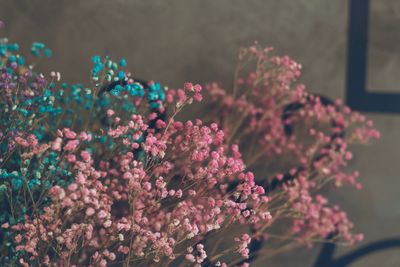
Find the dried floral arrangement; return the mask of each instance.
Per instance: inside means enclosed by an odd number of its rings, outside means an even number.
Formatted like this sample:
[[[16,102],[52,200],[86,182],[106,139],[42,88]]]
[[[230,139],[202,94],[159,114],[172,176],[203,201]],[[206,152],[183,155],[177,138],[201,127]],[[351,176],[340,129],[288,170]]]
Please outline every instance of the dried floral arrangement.
[[[334,188],[349,184],[361,189],[357,172],[346,173],[346,166],[352,156],[350,144],[365,144],[379,137],[379,132],[373,128],[373,123],[342,104],[341,100],[333,101],[307,92],[302,84],[297,83],[301,66],[286,56],[274,56],[270,48],[263,49],[257,44],[241,49],[232,89],[226,90],[216,83],[206,85],[204,89],[198,84],[185,83],[182,89],[169,89],[157,83],[137,80],[126,69],[126,61],[96,56],[92,58],[91,85],[61,83],[61,74],[53,72],[47,77],[40,73],[18,53],[19,46],[3,38],[0,42],[0,226],[0,265],[6,266],[247,266],[259,254],[270,256],[295,246],[309,246],[316,242],[334,242],[349,244],[362,240],[362,234],[353,233],[353,225],[338,205],[330,205],[323,193],[326,187]],[[179,114],[193,103],[201,101],[208,105],[193,120],[179,121]],[[41,43],[33,43],[31,51],[33,58],[49,57],[52,52]]]

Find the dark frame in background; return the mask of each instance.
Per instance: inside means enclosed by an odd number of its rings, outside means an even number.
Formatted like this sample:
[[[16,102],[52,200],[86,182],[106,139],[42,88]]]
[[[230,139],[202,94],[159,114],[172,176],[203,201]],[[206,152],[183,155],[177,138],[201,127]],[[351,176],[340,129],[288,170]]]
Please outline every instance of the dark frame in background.
[[[348,39],[347,70],[346,99],[348,105],[353,109],[366,112],[395,113],[400,113],[400,94],[392,93],[380,93],[368,92],[367,87],[368,47],[369,13],[370,7],[370,0],[349,0],[349,16]],[[335,257],[336,244],[332,243],[325,243],[312,267],[346,267],[358,260],[380,251],[396,248],[400,248],[400,237],[385,239],[366,244],[339,257]],[[329,241],[332,235],[326,239]]]
[[[368,92],[367,87],[368,49],[369,12],[370,8],[370,0],[350,0],[348,35],[347,73],[346,90],[346,102],[352,109],[365,112],[392,113],[400,113],[400,93],[380,93]]]

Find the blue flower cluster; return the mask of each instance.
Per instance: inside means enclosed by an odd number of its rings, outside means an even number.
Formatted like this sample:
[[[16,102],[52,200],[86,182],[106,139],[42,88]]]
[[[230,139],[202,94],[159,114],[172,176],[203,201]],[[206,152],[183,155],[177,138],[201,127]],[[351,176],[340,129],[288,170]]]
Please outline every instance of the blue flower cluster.
[[[68,162],[62,159],[61,154],[54,151],[44,153],[39,157],[35,155],[31,157],[24,155],[25,151],[15,144],[15,139],[22,136],[34,135],[39,144],[45,144],[55,139],[57,129],[68,128],[76,132],[85,131],[106,131],[113,122],[106,116],[107,110],[111,109],[122,119],[126,119],[137,113],[139,108],[144,109],[149,113],[156,112],[161,108],[165,99],[165,90],[159,83],[135,81],[125,69],[127,63],[125,59],[121,59],[117,62],[112,61],[109,57],[96,56],[92,58],[93,66],[91,73],[92,85],[74,84],[59,83],[59,74],[47,78],[43,75],[35,71],[35,64],[27,65],[25,58],[18,54],[19,48],[18,44],[9,43],[5,37],[0,42],[0,199],[0,266],[16,266],[21,252],[15,251],[14,239],[11,227],[19,222],[23,222],[26,215],[30,215],[34,212],[41,212],[43,208],[49,204],[48,191],[55,184],[66,188],[74,175],[68,169]],[[53,52],[42,43],[34,42],[31,51],[33,58],[50,57]],[[93,139],[107,149],[112,149],[114,144],[104,136],[93,135]]]

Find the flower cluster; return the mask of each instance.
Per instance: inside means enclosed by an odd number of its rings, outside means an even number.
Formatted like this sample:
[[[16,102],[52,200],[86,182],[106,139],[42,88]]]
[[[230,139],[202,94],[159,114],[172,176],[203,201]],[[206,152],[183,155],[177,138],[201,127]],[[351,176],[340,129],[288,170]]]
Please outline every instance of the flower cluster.
[[[159,133],[149,127],[140,115],[133,115],[126,125],[116,123],[103,136],[111,140],[118,149],[106,150],[107,160],[102,149],[100,154],[89,149],[98,146],[97,142],[98,134],[83,132],[79,134],[67,129],[58,132],[59,137],[46,146],[45,153],[64,152],[58,159],[61,165],[68,165],[70,170],[74,173],[72,182],[65,188],[56,185],[50,188],[51,204],[45,207],[43,213],[38,213],[11,227],[20,233],[16,236],[17,251],[24,251],[30,262],[56,262],[67,266],[78,263],[103,266],[122,259],[129,263],[137,257],[147,259],[150,255],[155,262],[164,259],[176,260],[175,250],[180,244],[187,245],[210,232],[237,223],[266,223],[270,218],[265,211],[267,200],[263,195],[265,189],[255,184],[253,174],[245,172],[242,160],[236,146],[229,150],[224,144],[223,133],[216,124],[205,126],[198,120],[194,123],[189,121],[184,124],[178,121],[170,121],[168,129],[166,124]],[[26,148],[31,157],[43,152],[35,146],[25,147],[23,142],[20,146]],[[238,182],[235,189],[227,191],[230,182]],[[141,143],[136,142],[146,131],[147,135]],[[79,244],[85,244],[85,250],[79,250]],[[198,257],[197,262],[201,263],[205,256]],[[51,255],[59,255],[56,259]]]
[[[339,186],[348,183],[360,189],[361,185],[356,179],[359,175],[358,171],[347,173],[346,166],[352,158],[351,145],[357,143],[366,144],[372,139],[379,139],[379,132],[373,128],[373,122],[344,106],[341,100],[332,101],[324,97],[306,92],[305,86],[296,82],[301,73],[301,65],[286,56],[280,57],[271,55],[272,48],[262,49],[257,43],[252,46],[241,50],[235,76],[235,83],[232,90],[226,90],[216,83],[210,84],[205,88],[214,105],[208,116],[209,120],[219,119],[218,123],[222,124],[229,143],[239,143],[247,168],[254,171],[259,177],[257,181],[264,186],[271,201],[269,206],[274,221],[285,222],[293,225],[278,235],[269,229],[263,230],[265,238],[277,238],[310,244],[314,241],[319,241],[334,234],[334,240],[349,244],[362,239],[362,234],[352,234],[353,224],[348,220],[346,213],[340,210],[338,206],[329,207],[327,199],[321,195],[321,190],[332,184]],[[261,233],[256,229],[256,235]]]
[[[0,228],[1,256],[0,265],[17,261],[19,254],[15,251],[14,234],[9,226],[24,221],[26,216],[31,216],[34,210],[40,211],[52,201],[48,192],[55,184],[64,188],[73,180],[73,174],[69,166],[60,165],[61,156],[59,129],[63,129],[65,137],[71,138],[65,147],[65,151],[74,150],[79,144],[90,141],[91,135],[79,135],[79,142],[74,136],[73,131],[84,132],[88,130],[104,132],[118,120],[125,120],[137,112],[146,117],[157,117],[164,111],[163,102],[165,97],[164,88],[157,83],[133,80],[130,73],[123,74],[121,68],[126,67],[126,61],[122,58],[118,64],[107,58],[93,57],[94,66],[92,72],[102,63],[104,66],[104,71],[93,86],[87,87],[81,84],[69,85],[60,82],[61,74],[53,70],[48,76],[36,71],[38,58],[51,56],[51,50],[41,43],[33,43],[31,50],[32,64],[18,53],[19,45],[11,43],[4,37],[0,42],[0,107],[2,111],[0,115],[0,210],[0,225],[5,226]],[[103,145],[99,149],[105,146],[113,147],[113,143],[104,136],[96,136],[96,141]],[[107,110],[112,110],[119,117],[110,119]],[[45,153],[49,144],[54,148],[51,152]]]
[[[332,180],[337,186],[348,183],[361,187],[356,179],[358,173],[346,173],[344,168],[352,156],[348,145],[354,142],[364,143],[379,136],[372,123],[359,114],[352,112],[338,101],[332,103],[323,98],[306,92],[303,86],[294,84],[300,73],[300,65],[286,57],[269,57],[270,49],[263,50],[256,45],[242,50],[233,89],[230,93],[215,83],[208,86],[205,91],[214,108],[193,120],[179,121],[178,114],[189,105],[203,100],[204,93],[200,85],[186,82],[182,89],[168,89],[155,82],[145,82],[134,78],[126,69],[126,59],[115,61],[107,57],[92,57],[91,85],[61,83],[61,75],[54,70],[48,77],[35,71],[34,64],[28,65],[18,51],[19,47],[3,38],[0,42],[0,105],[1,109],[0,152],[0,253],[2,266],[129,266],[144,265],[173,266],[248,266],[255,246],[261,249],[263,241],[269,239],[265,247],[276,244],[273,239],[279,238],[299,244],[310,244],[334,234],[334,241],[350,243],[361,240],[363,235],[351,233],[353,225],[337,206],[330,207],[319,191]],[[51,51],[40,43],[34,43],[31,50],[33,58],[51,56]],[[256,59],[255,69],[245,73],[243,66]],[[275,227],[277,221],[283,221],[284,230]],[[266,161],[270,168],[259,169]]]

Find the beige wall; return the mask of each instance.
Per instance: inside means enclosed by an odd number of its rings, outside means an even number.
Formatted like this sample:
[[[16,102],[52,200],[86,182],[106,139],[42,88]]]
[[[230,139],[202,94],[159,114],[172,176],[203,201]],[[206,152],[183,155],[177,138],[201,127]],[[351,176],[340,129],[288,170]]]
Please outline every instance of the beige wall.
[[[344,97],[348,1],[344,0],[185,0],[115,0],[111,1],[89,0],[74,1],[70,0],[0,0],[0,18],[7,23],[6,34],[12,40],[24,45],[24,50],[28,49],[31,41],[42,41],[55,50],[51,64],[40,63],[45,73],[53,70],[60,71],[66,81],[82,81],[88,78],[91,54],[108,54],[114,57],[126,57],[130,68],[136,77],[155,80],[172,87],[181,85],[186,81],[205,82],[217,80],[229,85],[232,79],[232,74],[238,48],[257,40],[263,44],[276,47],[276,51],[281,54],[288,54],[303,64],[303,80],[310,90],[334,97]],[[360,148],[351,168],[362,170],[364,186],[362,191],[345,190],[332,196],[332,200],[339,202],[349,211],[349,215],[355,222],[359,230],[365,232],[367,242],[387,237],[400,236],[400,165],[398,161],[400,146],[400,115],[370,114],[383,134],[379,143],[367,148]],[[400,61],[399,41],[400,37],[400,6],[397,0],[372,0],[369,85],[377,90],[400,91],[399,65]],[[270,261],[268,266],[311,266],[318,248],[294,253],[285,254]],[[400,251],[398,249],[379,253],[356,263],[352,267],[400,266]],[[340,253],[348,251],[344,247]]]

